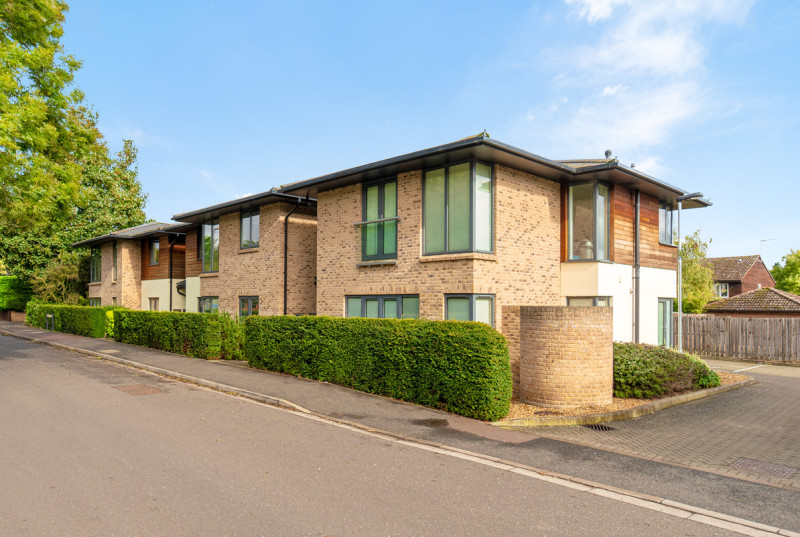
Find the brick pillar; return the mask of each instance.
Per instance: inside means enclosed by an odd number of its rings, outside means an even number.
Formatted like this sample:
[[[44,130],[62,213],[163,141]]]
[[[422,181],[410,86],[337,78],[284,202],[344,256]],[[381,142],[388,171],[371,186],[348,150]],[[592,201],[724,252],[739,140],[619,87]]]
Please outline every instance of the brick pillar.
[[[591,404],[598,405],[612,403],[613,380],[612,307],[522,306],[520,310],[520,398],[526,402],[543,406],[560,407],[571,407]]]

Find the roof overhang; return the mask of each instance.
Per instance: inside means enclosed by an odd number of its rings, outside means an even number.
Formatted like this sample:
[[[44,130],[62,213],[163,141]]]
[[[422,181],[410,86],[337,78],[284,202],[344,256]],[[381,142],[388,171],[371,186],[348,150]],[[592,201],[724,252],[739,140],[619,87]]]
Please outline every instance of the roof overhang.
[[[237,212],[255,209],[263,205],[267,205],[280,202],[296,204],[301,203],[312,203],[317,200],[305,197],[278,192],[271,190],[266,192],[233,200],[193,211],[174,215],[173,219],[181,223],[175,225],[187,229],[186,223],[193,224],[199,224],[210,219],[217,218],[222,215]]]
[[[170,224],[154,222],[120,230],[104,235],[73,243],[71,246],[79,248],[96,246],[113,241],[126,240],[139,240],[148,237],[166,235],[182,235],[182,230],[176,229],[184,225],[182,224]]]

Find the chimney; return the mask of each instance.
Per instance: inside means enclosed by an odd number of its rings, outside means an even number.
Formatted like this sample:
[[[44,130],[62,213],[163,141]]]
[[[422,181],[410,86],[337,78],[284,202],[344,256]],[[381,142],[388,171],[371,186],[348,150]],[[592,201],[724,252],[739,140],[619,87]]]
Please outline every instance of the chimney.
[[[606,149],[608,150],[605,150],[605,157],[606,159],[610,159],[612,154],[612,152],[610,149]]]

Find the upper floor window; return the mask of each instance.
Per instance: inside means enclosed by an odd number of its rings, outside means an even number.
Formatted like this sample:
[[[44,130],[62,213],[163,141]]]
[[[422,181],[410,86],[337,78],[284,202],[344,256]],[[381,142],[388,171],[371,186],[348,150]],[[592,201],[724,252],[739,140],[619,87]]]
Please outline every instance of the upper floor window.
[[[659,202],[659,243],[673,245],[674,243],[673,218],[673,210],[671,204],[664,202]]]
[[[99,246],[91,247],[90,262],[90,282],[97,282],[101,281],[102,255],[101,249]]]
[[[150,265],[158,265],[159,263],[160,240],[157,238],[155,239],[151,239],[150,243],[149,260]]]
[[[567,260],[608,260],[610,245],[610,190],[608,185],[598,182],[570,185],[568,189],[567,204],[568,229],[567,236]]]
[[[468,162],[425,172],[423,187],[423,254],[436,254],[475,251],[492,253],[493,249],[493,207],[492,166],[477,162]]]
[[[722,298],[729,298],[729,283],[725,282],[718,282],[714,284],[714,293],[715,297]]]
[[[118,279],[118,246],[117,241],[114,240],[112,250],[112,280],[115,281]]]
[[[241,236],[240,246],[242,249],[258,247],[259,245],[259,210],[257,209],[253,211],[241,213]]]
[[[219,219],[214,219],[203,224],[202,231],[202,248],[203,272],[215,272],[219,270]]]
[[[401,296],[348,296],[346,299],[346,317],[384,318],[405,319],[414,319],[419,317],[419,295],[409,295]]]
[[[464,295],[446,295],[445,300],[446,320],[468,321],[476,321],[485,323],[494,326],[493,295],[475,295],[468,294]]]
[[[363,192],[363,220],[361,224],[362,244],[362,260],[385,259],[393,259],[397,257],[397,181],[393,179],[364,185]]]

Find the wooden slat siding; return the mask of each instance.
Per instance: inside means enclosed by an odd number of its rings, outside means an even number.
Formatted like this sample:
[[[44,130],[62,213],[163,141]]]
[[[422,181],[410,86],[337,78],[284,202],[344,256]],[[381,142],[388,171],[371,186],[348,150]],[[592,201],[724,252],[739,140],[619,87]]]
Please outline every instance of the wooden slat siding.
[[[614,258],[617,263],[632,265],[634,261],[635,221],[635,216],[633,192],[629,189],[619,185],[615,185],[613,192],[613,246]]]
[[[657,199],[642,193],[640,197],[640,260],[643,267],[677,270],[677,247],[659,244],[659,220],[658,215],[659,203]],[[631,189],[615,184],[613,191],[612,215],[613,219],[612,229],[613,256],[614,261],[618,263],[632,265],[634,261],[635,233],[635,220],[634,193]]]
[[[150,249],[150,238],[141,241],[142,255],[141,259],[142,267],[142,280],[165,279],[169,278],[169,239],[166,235],[159,238],[159,265],[150,265],[149,261]],[[173,279],[185,279],[185,245],[176,243],[173,247]]]
[[[194,277],[199,275],[202,271],[202,260],[198,259],[199,249],[199,243],[198,239],[202,229],[198,228],[186,232],[185,268],[185,277]]]
[[[684,314],[683,319],[683,335],[684,351],[710,356],[716,356],[737,359],[759,360],[777,362],[800,362],[800,318],[796,317],[751,318]],[[675,337],[677,337],[677,325],[675,327]],[[675,319],[677,324],[677,313]]]

